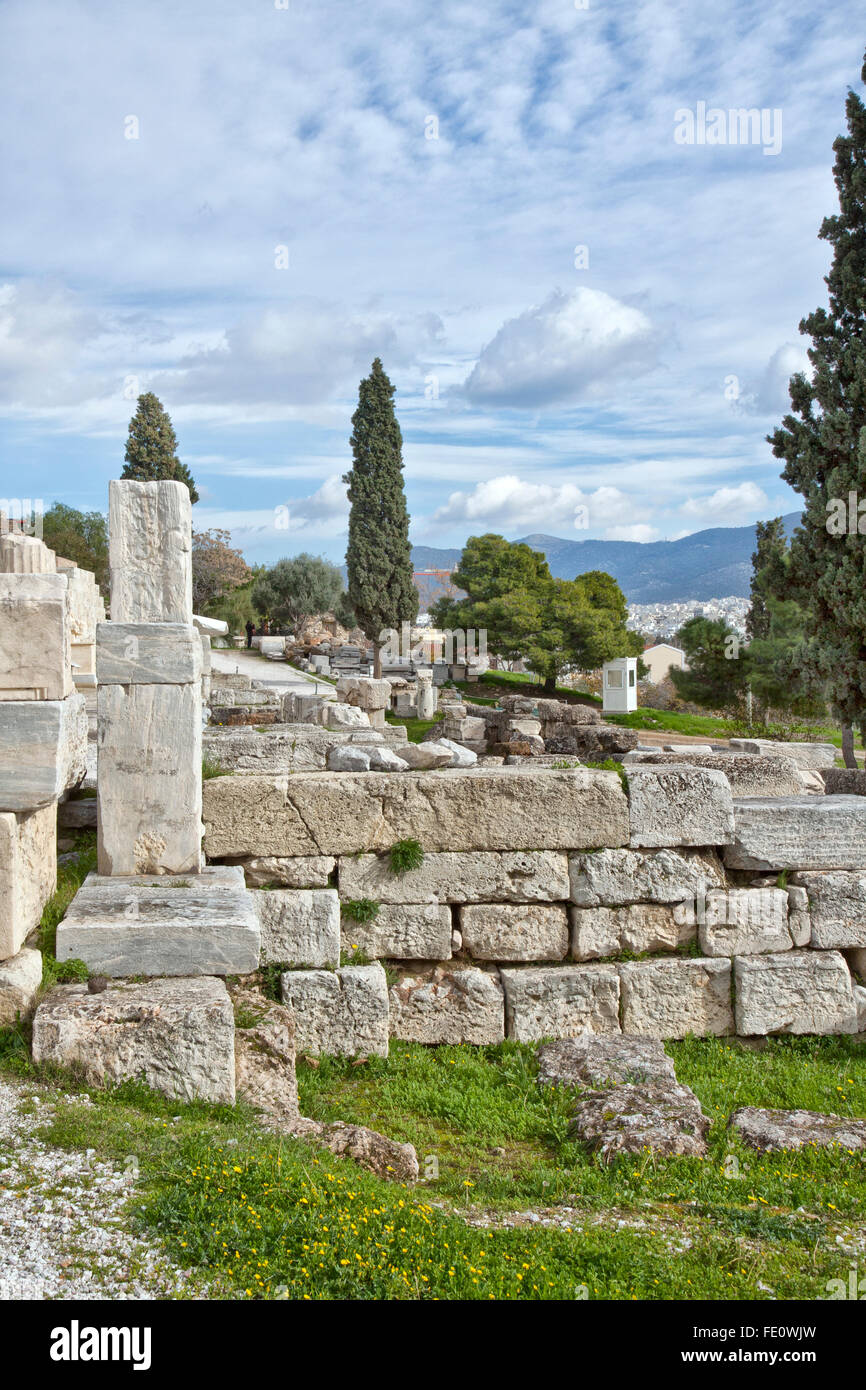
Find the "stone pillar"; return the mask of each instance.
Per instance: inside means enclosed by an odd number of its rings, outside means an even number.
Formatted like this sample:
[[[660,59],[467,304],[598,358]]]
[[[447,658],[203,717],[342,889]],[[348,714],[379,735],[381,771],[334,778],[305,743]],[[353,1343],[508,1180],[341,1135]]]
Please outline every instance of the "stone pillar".
[[[436,713],[438,705],[438,688],[432,684],[432,671],[429,676],[420,672],[417,679],[416,694],[416,714],[419,719],[433,719]]]
[[[201,697],[202,643],[193,623],[191,584],[191,503],[186,485],[172,481],[149,482],[111,481],[109,497],[109,525],[111,585],[111,622],[98,624],[96,638],[96,672],[98,685],[98,870],[101,875],[196,874],[201,871]]]
[[[94,575],[90,571],[81,569],[72,562],[58,556],[56,562],[58,572],[66,577],[67,585],[71,647],[72,677],[77,690],[94,689],[96,685],[95,646],[97,624],[105,619],[105,606]]]

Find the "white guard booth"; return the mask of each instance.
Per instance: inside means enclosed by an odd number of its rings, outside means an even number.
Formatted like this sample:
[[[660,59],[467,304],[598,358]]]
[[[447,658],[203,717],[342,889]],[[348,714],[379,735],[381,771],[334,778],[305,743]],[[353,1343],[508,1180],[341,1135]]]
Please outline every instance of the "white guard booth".
[[[603,664],[603,713],[626,713],[637,709],[637,657],[622,657]]]

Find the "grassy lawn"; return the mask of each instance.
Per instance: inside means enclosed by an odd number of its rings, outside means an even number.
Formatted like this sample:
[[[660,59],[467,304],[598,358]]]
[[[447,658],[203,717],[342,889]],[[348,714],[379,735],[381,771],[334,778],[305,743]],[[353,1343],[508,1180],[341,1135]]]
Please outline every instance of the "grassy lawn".
[[[606,722],[639,730],[668,730],[672,732],[718,740],[734,736],[801,741],[830,742],[841,748],[841,729],[832,726],[812,724],[791,725],[784,728],[776,725],[746,727],[731,718],[641,708],[628,714],[611,713],[604,716]],[[863,746],[859,735],[855,735],[855,746],[859,748]]]
[[[390,1060],[372,1059],[362,1066],[334,1059],[298,1064],[302,1113],[362,1122],[416,1145],[427,1180],[413,1189],[380,1181],[350,1164],[259,1129],[250,1111],[164,1101],[136,1085],[90,1094],[92,1104],[64,1104],[42,1134],[60,1147],[92,1149],[123,1166],[134,1153],[141,1173],[136,1219],[183,1266],[197,1271],[217,1296],[232,1298],[415,1299],[717,1299],[824,1298],[828,1279],[848,1277],[849,1250],[865,1230],[866,1162],[861,1154],[815,1152],[761,1157],[727,1136],[725,1118],[736,1105],[752,1103],[866,1115],[866,1047],[861,1039],[774,1039],[758,1052],[724,1040],[689,1040],[668,1045],[681,1079],[691,1085],[714,1122],[706,1160],[623,1157],[607,1168],[567,1140],[569,1096],[536,1086],[534,1048],[513,1043],[479,1049],[394,1044]],[[25,1050],[0,1033],[0,1065],[36,1083]],[[518,1215],[529,1208],[541,1216],[534,1224]]]
[[[387,723],[394,726],[401,725],[407,729],[407,738],[409,742],[420,743],[427,732],[443,719],[441,714],[435,718],[428,720],[411,717],[397,716],[386,710],[385,718]]]
[[[479,690],[479,686],[490,687],[498,694],[519,694],[524,693],[541,698],[543,682],[539,678],[527,673],[510,672],[497,670],[484,672],[478,682],[455,681],[451,683],[458,689],[483,703],[485,699]],[[576,691],[570,687],[557,686],[555,695],[545,698],[555,698],[574,703],[590,704],[600,706],[602,702],[600,697],[583,692]]]

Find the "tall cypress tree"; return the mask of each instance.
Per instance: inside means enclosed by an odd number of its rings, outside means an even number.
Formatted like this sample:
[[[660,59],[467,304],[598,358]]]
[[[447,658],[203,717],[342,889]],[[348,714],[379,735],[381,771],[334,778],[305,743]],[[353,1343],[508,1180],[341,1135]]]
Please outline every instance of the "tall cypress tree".
[[[752,573],[750,585],[750,606],[746,619],[746,631],[750,639],[766,637],[769,631],[770,619],[767,600],[774,597],[785,598],[784,590],[787,580],[787,546],[782,517],[769,521],[756,523],[756,549],[752,556]]]
[[[155,394],[146,392],[138,397],[137,409],[129,424],[122,478],[143,481],[170,479],[185,483],[189,489],[193,504],[200,499],[189,469],[177,457],[177,441],[170,417]]]
[[[845,764],[854,767],[853,724],[866,736],[866,537],[858,531],[856,503],[854,521],[841,535],[832,520],[843,508],[847,514],[850,494],[866,500],[866,329],[866,108],[856,93],[849,91],[846,106],[848,133],[835,139],[834,177],[839,197],[840,214],[825,218],[818,235],[833,247],[832,267],[827,278],[830,307],[818,309],[800,323],[800,331],[813,339],[808,354],[813,370],[811,382],[801,373],[792,377],[789,387],[792,411],[769,439],[775,455],[786,460],[781,476],[804,497],[803,520],[792,541],[792,577],[808,610],[806,637],[801,652],[807,675],[827,688],[834,714],[842,721]],[[860,78],[866,83],[866,60]]]
[[[350,509],[346,558],[349,598],[363,632],[374,644],[374,675],[381,675],[380,633],[387,628],[398,629],[403,621],[413,621],[418,612],[418,595],[414,585],[408,529],[409,521],[403,482],[402,437],[393,406],[394,389],[379,358],[374,359],[370,375],[360,382],[358,406],[352,418],[353,432],[350,440],[354,464],[343,480],[348,486]]]

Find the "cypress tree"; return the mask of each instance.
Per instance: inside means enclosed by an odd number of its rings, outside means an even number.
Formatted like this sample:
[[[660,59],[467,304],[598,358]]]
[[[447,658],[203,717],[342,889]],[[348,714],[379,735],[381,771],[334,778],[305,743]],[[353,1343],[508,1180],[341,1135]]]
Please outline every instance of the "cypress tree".
[[[177,455],[177,441],[170,417],[155,394],[146,393],[139,396],[136,411],[129,424],[122,478],[143,481],[171,479],[185,483],[189,489],[194,504],[199,498],[192,475]]]
[[[353,430],[350,440],[354,464],[343,480],[347,485],[350,508],[346,557],[349,599],[365,636],[374,643],[374,675],[381,675],[381,634],[386,628],[399,629],[401,622],[414,620],[418,610],[418,595],[414,585],[408,529],[409,521],[403,482],[402,437],[393,406],[394,389],[379,358],[374,359],[370,375],[360,382],[358,406],[352,418]]]
[[[803,520],[792,541],[792,577],[808,610],[805,642],[800,652],[807,676],[827,688],[834,715],[842,722],[845,765],[854,766],[853,725],[866,737],[866,515],[857,506],[866,498],[866,185],[866,107],[855,92],[849,91],[846,106],[848,133],[835,139],[834,177],[839,197],[839,214],[825,218],[818,235],[834,248],[828,277],[829,308],[819,308],[800,323],[800,331],[813,339],[808,354],[813,369],[811,382],[801,372],[792,377],[789,388],[792,410],[770,438],[774,454],[786,462],[781,475],[804,499]],[[849,520],[843,531],[838,522],[842,511]],[[860,78],[866,83],[866,60]],[[850,501],[854,495],[852,527]]]
[[[768,599],[775,598],[784,599],[788,576],[787,544],[782,518],[778,517],[769,522],[756,522],[756,549],[752,556],[752,574],[750,584],[750,606],[746,619],[746,629],[749,640],[768,636],[770,625]]]

